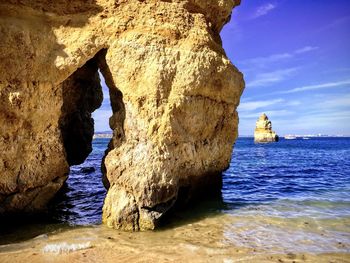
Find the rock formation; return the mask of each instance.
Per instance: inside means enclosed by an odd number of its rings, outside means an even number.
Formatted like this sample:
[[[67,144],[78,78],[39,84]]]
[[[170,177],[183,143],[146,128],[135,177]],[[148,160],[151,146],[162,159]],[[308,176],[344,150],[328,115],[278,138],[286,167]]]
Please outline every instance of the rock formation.
[[[37,211],[44,208],[66,180],[70,165],[82,163],[90,151],[93,132],[92,111],[99,107],[102,99],[98,70],[102,73],[109,88],[113,115],[109,120],[113,136],[104,160],[105,184],[108,190],[103,209],[103,222],[111,227],[129,230],[142,230],[155,228],[160,218],[177,202],[184,202],[202,192],[220,177],[220,172],[228,166],[233,144],[237,136],[238,119],[236,110],[244,85],[242,74],[230,63],[223,50],[219,33],[224,25],[229,21],[232,8],[239,4],[239,0],[144,0],[86,0],[64,1],[29,0],[0,1],[0,176],[0,213]]]
[[[279,139],[277,134],[273,131],[272,130],[272,125],[265,113],[259,117],[259,118],[256,123],[256,126],[254,134],[254,141],[258,143],[275,142],[279,141],[277,140]]]

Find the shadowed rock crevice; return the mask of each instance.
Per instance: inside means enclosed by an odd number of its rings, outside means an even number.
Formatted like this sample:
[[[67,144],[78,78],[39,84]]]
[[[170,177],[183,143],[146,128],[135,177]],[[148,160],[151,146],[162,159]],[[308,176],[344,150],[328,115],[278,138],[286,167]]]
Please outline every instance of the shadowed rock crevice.
[[[60,121],[60,127],[61,131],[68,164],[71,166],[83,163],[92,150],[92,140],[94,132],[94,121],[91,115],[93,111],[100,107],[103,99],[102,88],[100,84],[100,79],[98,73],[98,66],[95,58],[93,58],[75,72],[66,80],[62,84],[63,99],[62,114]]]

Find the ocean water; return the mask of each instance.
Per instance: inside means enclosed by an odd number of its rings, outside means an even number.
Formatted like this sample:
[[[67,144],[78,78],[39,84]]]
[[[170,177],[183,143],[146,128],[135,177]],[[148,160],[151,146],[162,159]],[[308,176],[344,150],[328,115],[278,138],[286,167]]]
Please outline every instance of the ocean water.
[[[211,247],[211,252],[227,250],[228,255],[232,246],[284,253],[292,252],[325,253],[350,253],[350,138],[318,138],[287,140],[282,138],[279,143],[255,144],[252,138],[239,138],[235,145],[230,166],[223,174],[222,200],[207,201],[176,216],[175,220],[157,231],[146,234],[142,233],[136,234],[130,245],[135,250],[139,244],[140,249],[152,245],[147,249],[155,249],[158,243],[174,251],[184,247],[192,252],[204,247]],[[100,164],[109,139],[94,139],[93,144],[93,151],[84,163],[73,167],[65,189],[51,206],[51,212],[48,219],[39,223],[28,223],[1,231],[2,244],[17,244],[10,249],[18,249],[18,242],[24,241],[33,246],[33,237],[54,236],[67,230],[76,231],[85,230],[79,234],[97,238],[117,232],[100,226],[103,201],[106,191],[102,185]],[[7,251],[8,245],[0,249],[0,251]],[[203,238],[204,232],[209,234]],[[129,242],[127,237],[123,242]],[[89,243],[95,240],[90,238]],[[67,237],[62,241],[66,242]]]
[[[241,242],[252,247],[262,246],[268,249],[283,249],[301,252],[306,251],[315,253],[340,251],[349,252],[350,232],[350,138],[318,138],[287,140],[282,138],[279,143],[263,144],[255,144],[252,138],[243,138],[237,140],[229,169],[223,173],[223,183],[222,196],[227,207],[224,212],[232,215],[237,219],[235,224],[232,224],[228,235],[237,243]]]
[[[100,224],[101,222],[102,209],[104,198],[106,194],[106,190],[102,182],[101,162],[110,139],[106,138],[93,139],[93,150],[83,164],[70,167],[72,168],[67,183],[67,187],[63,191],[62,195],[51,205],[53,218],[54,219],[59,222],[73,226]]]

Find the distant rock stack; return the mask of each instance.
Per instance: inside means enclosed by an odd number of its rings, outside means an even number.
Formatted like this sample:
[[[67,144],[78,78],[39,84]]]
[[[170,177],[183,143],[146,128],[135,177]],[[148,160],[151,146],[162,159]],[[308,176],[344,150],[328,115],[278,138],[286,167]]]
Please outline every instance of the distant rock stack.
[[[272,125],[265,113],[259,117],[259,118],[256,123],[256,126],[254,134],[254,141],[258,143],[275,142],[277,142],[279,138],[277,134],[273,131],[272,130]]]

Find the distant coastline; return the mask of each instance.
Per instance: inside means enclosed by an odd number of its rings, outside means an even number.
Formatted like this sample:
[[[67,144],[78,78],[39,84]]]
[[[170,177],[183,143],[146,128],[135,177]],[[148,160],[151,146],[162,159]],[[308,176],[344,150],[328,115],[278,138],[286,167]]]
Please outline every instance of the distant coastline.
[[[97,132],[93,135],[93,139],[102,138],[112,138],[113,136],[112,132],[108,132],[108,131],[106,132]]]
[[[341,138],[350,137],[350,135],[334,135],[316,134],[301,135],[291,134],[287,134],[289,135],[280,136],[280,138],[284,138],[290,136],[297,138],[328,138],[332,137]],[[104,132],[97,132],[93,135],[93,139],[102,138],[111,138],[113,137],[113,133],[108,131]],[[252,135],[239,135],[239,138],[254,138],[254,136]]]
[[[334,135],[316,134],[300,135],[292,134],[287,134],[289,135],[283,135],[279,137],[281,138],[285,138],[287,136],[287,137],[292,136],[298,138],[324,138],[337,137],[341,138],[350,137],[350,135]],[[252,138],[255,136],[251,135],[239,135],[239,138]]]

